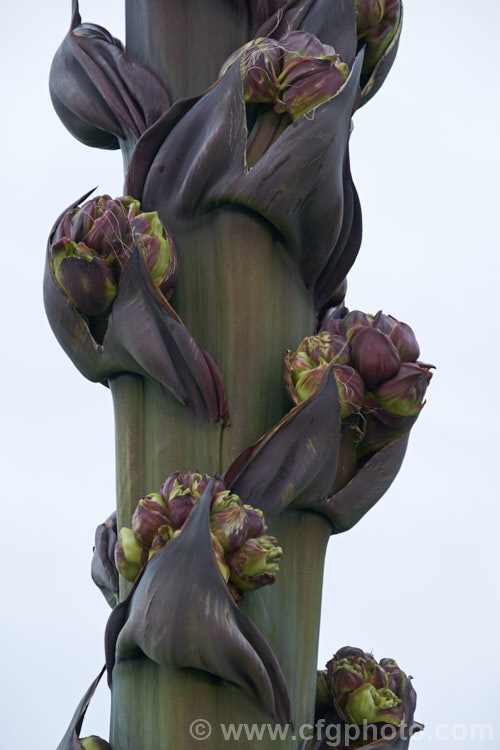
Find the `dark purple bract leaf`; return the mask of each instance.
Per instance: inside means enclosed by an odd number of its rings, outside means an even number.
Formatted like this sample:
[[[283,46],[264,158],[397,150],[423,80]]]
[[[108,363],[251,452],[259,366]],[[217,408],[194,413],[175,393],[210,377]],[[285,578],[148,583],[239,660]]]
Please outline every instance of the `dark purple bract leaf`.
[[[355,261],[361,244],[362,232],[362,221],[361,208],[357,192],[351,177],[348,152],[343,167],[344,201],[342,223],[338,239],[325,267],[314,286],[314,300],[316,309],[321,310],[328,302],[332,294],[345,277]]]
[[[80,741],[79,737],[85,714],[102,676],[105,670],[104,666],[97,678],[93,682],[81,700],[75,712],[68,728],[63,738],[57,748],[57,750],[83,750],[83,746]]]
[[[370,457],[346,485],[332,496],[310,506],[315,510],[324,514],[332,522],[333,533],[339,533],[349,530],[370,510],[389,488],[401,467],[410,434],[405,434],[394,442],[390,443]]]
[[[117,539],[116,511],[106,521],[98,526],[95,533],[95,547],[91,567],[91,573],[94,583],[98,586],[109,605],[114,608],[118,601],[118,572],[114,560],[114,550]]]
[[[92,24],[81,23],[77,2],[73,2],[73,12],[70,30],[55,55],[50,72],[50,93],[55,110],[63,123],[76,138],[87,145],[102,148],[115,149],[120,147],[120,141],[134,143],[145,130],[152,125],[169,106],[168,95],[162,83],[157,77],[138,62],[126,55],[120,42],[102,27]]]
[[[263,510],[267,522],[274,520],[289,506],[302,509],[316,508],[327,497],[335,479],[337,454],[340,429],[340,408],[337,385],[331,365],[317,388],[308,399],[292,409],[283,419],[256,443],[238,456],[224,474],[224,483],[247,502]]]

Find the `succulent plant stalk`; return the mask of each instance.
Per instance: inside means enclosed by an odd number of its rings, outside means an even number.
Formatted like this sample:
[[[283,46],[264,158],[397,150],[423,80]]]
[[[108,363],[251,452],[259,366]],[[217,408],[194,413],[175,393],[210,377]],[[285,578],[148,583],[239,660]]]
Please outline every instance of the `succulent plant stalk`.
[[[70,310],[73,327],[63,342],[75,362],[83,345],[86,377],[109,385],[115,406],[118,508],[115,562],[120,573],[120,601],[113,609],[106,633],[108,677],[112,692],[111,747],[127,750],[189,747],[189,726],[202,716],[215,723],[310,722],[313,718],[324,553],[330,533],[357,522],[343,513],[339,523],[324,508],[334,479],[341,418],[355,421],[367,400],[365,384],[347,359],[356,340],[346,329],[322,335],[296,357],[298,402],[291,410],[282,385],[282,357],[312,332],[317,314],[331,300],[340,305],[346,290],[337,292],[357,254],[361,238],[361,212],[349,165],[350,118],[367,90],[370,97],[383,80],[380,65],[398,35],[396,31],[370,69],[363,68],[364,40],[378,25],[357,36],[354,1],[331,4],[320,0],[214,0],[126,2],[126,49],[101,27],[82,24],[75,1],[71,29],[57,54],[51,73],[51,91],[58,113],[71,132],[89,145],[124,149],[127,197],[118,206],[104,197],[87,227],[87,212],[71,210],[49,241],[49,289],[58,299],[51,309],[57,319]],[[370,380],[373,417],[388,413],[396,420],[415,417],[414,392],[423,390],[411,378],[379,392],[396,372],[389,368]],[[385,349],[411,353],[411,337],[389,318],[380,321]],[[135,250],[125,259],[126,226],[116,247],[104,228],[108,218],[123,224],[123,214],[134,231]],[[174,291],[165,272],[167,228],[178,252],[180,271]],[[289,737],[271,746],[296,750],[298,741]],[[359,364],[367,372],[378,370],[379,356]],[[219,750],[220,738],[214,734],[203,747]],[[259,64],[245,69],[248,48]],[[224,471],[223,486],[207,479]],[[75,283],[74,266],[84,269]],[[253,739],[238,744],[250,750]]]
[[[193,420],[186,410],[149,382],[137,376],[125,374],[113,378],[110,383],[115,405],[119,497],[118,524],[129,526],[138,498],[161,484],[167,472],[194,466],[209,474],[219,474],[244,449],[281,418],[290,409],[281,382],[282,355],[293,341],[297,346],[314,324],[314,307],[299,274],[272,232],[262,223],[235,209],[220,209],[209,219],[196,220],[175,230],[175,238],[183,255],[182,270],[171,302],[199,343],[211,353],[222,373],[231,409],[231,427],[226,428]],[[219,716],[221,721],[269,721],[247,704],[236,688],[209,685],[207,681],[142,659],[119,663],[114,669],[111,742],[127,750],[134,750],[145,741],[142,727],[146,726],[154,750],[160,750],[156,737],[168,738],[180,748],[190,723],[199,717],[201,703],[207,716]],[[314,679],[320,606],[323,557],[319,551],[318,558],[300,579],[301,590],[296,593],[277,582],[273,587],[280,601],[288,601],[290,616],[298,620],[281,640],[279,659],[295,692],[296,722],[305,721],[312,711],[312,697],[304,703],[302,696]],[[311,557],[325,546],[330,530],[327,521],[304,514],[300,527],[285,530],[291,548],[306,550]],[[282,602],[261,603],[260,592],[251,592],[247,598],[259,596],[259,602],[244,601],[242,605],[276,651],[276,639],[271,637],[273,612],[284,608]],[[286,324],[278,329],[274,324],[276,311],[290,306]],[[290,657],[298,640],[309,645],[300,662]],[[293,605],[297,598],[312,602],[305,619]],[[224,304],[224,315],[220,316],[214,303],[214,288]],[[218,750],[218,739],[205,742],[211,750]],[[170,710],[157,711],[158,700]],[[271,533],[281,541],[277,528]],[[263,285],[269,286],[262,300]],[[123,595],[129,586],[121,583]],[[151,685],[155,685],[155,696],[151,696]],[[242,300],[240,288],[247,290]],[[195,702],[188,695],[197,695]]]

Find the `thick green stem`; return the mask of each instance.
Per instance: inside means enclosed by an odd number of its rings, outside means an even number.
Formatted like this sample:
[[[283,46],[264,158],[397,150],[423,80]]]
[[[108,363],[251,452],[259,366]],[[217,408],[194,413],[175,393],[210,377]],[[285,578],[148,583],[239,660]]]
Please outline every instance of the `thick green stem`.
[[[164,81],[172,101],[179,98],[200,95],[217,79],[220,68],[229,55],[248,41],[250,32],[246,20],[230,0],[149,0],[126,0],[127,53],[144,64]]]
[[[137,503],[137,499],[147,494],[148,481],[145,448],[146,435],[144,420],[144,382],[142,377],[131,374],[122,374],[110,380],[110,387],[113,398],[115,423],[116,481],[117,499],[117,527],[130,526],[130,520]],[[129,592],[130,586],[120,575],[120,593],[123,598]]]
[[[247,596],[241,608],[254,621],[273,648],[283,669],[293,708],[293,720],[295,729],[313,721],[314,711],[316,676],[324,560],[331,527],[327,520],[316,514],[288,510],[279,522],[270,529],[284,549],[278,580],[272,587],[266,587]]]
[[[118,509],[118,526],[130,525],[131,517],[140,498],[151,491],[158,491],[162,482],[170,472],[177,469],[188,471],[197,468],[209,474],[217,474],[220,461],[221,425],[193,420],[188,410],[183,406],[165,389],[156,383],[138,376],[124,374],[111,379],[111,387],[115,409]]]
[[[138,500],[147,490],[148,481],[146,473],[147,469],[145,446],[146,437],[144,419],[144,382],[142,377],[131,374],[123,374],[109,380],[114,404],[117,474],[116,479],[117,495],[120,500],[118,508],[118,526],[128,525]]]
[[[175,469],[220,473],[236,455],[277,422],[289,406],[284,393],[282,360],[288,346],[293,348],[312,327],[313,313],[310,300],[296,269],[280,245],[274,241],[269,227],[263,222],[240,211],[225,210],[193,224],[177,237],[182,256],[181,277],[173,302],[200,343],[212,352],[226,383],[232,424],[227,428],[194,420],[190,411],[159,386],[134,376],[120,376],[111,382],[116,412],[120,523],[127,523],[138,499],[147,492],[157,491],[164,478]],[[189,744],[188,727],[198,717],[217,723],[248,722],[268,723],[270,717],[253,709],[240,690],[201,673],[170,670],[143,659],[120,665],[113,678],[113,743],[119,750],[137,750],[141,726],[147,733],[150,748],[181,747],[180,738]],[[290,513],[288,522],[275,531],[285,549],[283,586],[268,591],[264,608],[250,603],[259,594],[248,594],[249,611],[276,651],[289,682],[294,700],[294,721],[311,716],[316,663],[322,552],[326,526],[321,518],[306,514]],[[306,567],[302,562],[303,547],[309,548],[315,562]],[[160,710],[160,696],[168,699],[169,711]],[[146,724],[137,716],[147,709],[150,715]],[[198,706],[206,706],[207,713],[202,715]],[[214,732],[214,750],[220,739]]]
[[[288,348],[294,349],[313,328],[314,314],[310,297],[304,286],[296,267],[280,243],[274,239],[271,227],[257,216],[235,207],[226,207],[191,223],[176,234],[182,257],[178,284],[172,301],[173,305],[197,341],[212,355],[222,374],[226,388],[231,426],[223,430],[223,442],[220,471],[224,470],[235,457],[276,423],[291,408],[283,384],[283,360]]]
[[[186,750],[201,746],[206,750],[220,750],[225,747],[237,747],[250,750],[256,747],[255,739],[247,738],[243,725],[248,727],[269,725],[272,731],[274,724],[266,714],[258,710],[240,688],[216,679],[208,673],[190,669],[172,669],[160,666],[147,659],[134,659],[118,663],[114,671],[113,702],[127,708],[127,714],[114,712],[112,728],[112,750]],[[264,734],[264,739],[257,747],[287,750],[291,747],[290,740],[271,740]],[[226,739],[225,732],[230,731],[230,726],[240,727],[241,735],[239,739],[233,736],[231,742]],[[202,734],[207,728],[207,721],[210,726],[210,736]]]
[[[198,343],[210,352],[220,370],[226,387],[231,424],[227,428],[194,420],[191,412],[157,384],[127,375],[114,378],[112,387],[116,413],[119,522],[127,524],[140,495],[157,490],[167,474],[178,469],[220,474],[236,456],[274,425],[290,408],[283,385],[283,359],[288,349],[293,349],[313,330],[314,312],[310,293],[305,289],[299,271],[270,226],[261,217],[236,207],[226,206],[175,229],[180,258],[180,274],[172,304]],[[269,715],[256,709],[242,690],[200,670],[173,670],[142,658],[118,663],[113,674],[111,743],[114,750],[177,750],[198,746],[189,733],[191,721],[201,718],[211,722],[214,734],[202,746],[217,750],[225,745],[220,723],[269,723]],[[290,688],[294,726],[312,722],[324,552],[330,529],[321,516],[291,511],[272,531],[285,551],[277,585],[247,595],[244,607],[277,655]],[[248,28],[238,21],[234,5],[224,1],[188,0],[170,3],[148,0],[142,4],[127,2],[127,49],[165,80],[173,96],[198,93],[214,81],[219,66],[230,53],[248,39]],[[297,748],[301,742],[290,735],[280,742],[266,736],[257,746],[264,748]],[[255,740],[239,738],[238,747],[255,748]]]

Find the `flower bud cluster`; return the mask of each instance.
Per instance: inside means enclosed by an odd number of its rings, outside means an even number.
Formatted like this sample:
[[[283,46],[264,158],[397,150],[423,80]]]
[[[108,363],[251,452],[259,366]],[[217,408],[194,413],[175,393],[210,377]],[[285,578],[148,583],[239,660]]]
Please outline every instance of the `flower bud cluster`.
[[[343,430],[351,428],[356,432],[355,447],[358,458],[379,449],[389,442],[408,432],[423,407],[425,393],[431,377],[430,366],[418,361],[419,347],[411,327],[380,311],[374,316],[358,311],[346,312],[343,318],[325,314],[319,333],[303,340],[295,353],[289,352],[285,360],[285,377],[288,393],[296,405],[309,397],[317,387],[327,368],[332,367],[338,384]]]
[[[282,551],[274,537],[268,535],[263,513],[249,505],[243,505],[239,497],[227,490],[222,479],[216,477],[212,493],[210,516],[210,525],[212,545],[219,569],[235,600],[241,601],[243,593],[275,582]],[[171,474],[163,483],[159,493],[152,493],[140,500],[132,517],[132,528],[122,527],[115,550],[116,566],[127,580],[134,581],[141,569],[152,556],[168,542],[180,534],[185,523],[212,478],[197,472],[182,473],[178,471]]]
[[[333,705],[339,717],[348,724],[362,725],[366,723],[379,725],[388,724],[398,727],[409,718],[405,714],[405,710],[415,712],[416,696],[405,674],[393,659],[384,658],[378,663],[371,653],[366,653],[359,648],[345,647],[338,651],[326,665],[326,670],[318,674],[318,682],[322,687],[326,697]],[[408,686],[409,692],[409,701],[406,706],[404,699]]]
[[[70,210],[60,220],[55,230],[50,248],[50,263],[56,281],[80,313],[89,316],[100,316],[108,314],[118,291],[119,277],[135,247],[139,248],[154,281],[166,295],[171,291],[175,252],[173,238],[162,224],[156,211],[142,212],[139,201],[127,196],[116,199],[104,194]]]
[[[241,54],[241,70],[246,103],[270,104],[277,114],[287,113],[291,120],[295,120],[337,94],[348,77],[348,66],[340,58],[332,46],[323,44],[313,35],[304,31],[291,31],[277,41],[270,38],[258,38],[239,50],[226,63],[222,72]]]

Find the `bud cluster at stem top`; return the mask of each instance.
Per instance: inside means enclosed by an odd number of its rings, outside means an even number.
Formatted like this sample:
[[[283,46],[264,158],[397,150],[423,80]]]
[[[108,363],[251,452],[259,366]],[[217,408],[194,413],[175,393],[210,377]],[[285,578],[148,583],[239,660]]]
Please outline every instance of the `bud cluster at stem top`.
[[[378,663],[371,653],[366,653],[359,648],[345,647],[337,652],[318,676],[323,692],[322,699],[331,702],[340,718],[348,724],[363,725],[363,723],[383,725],[388,724],[398,727],[411,717],[405,715],[405,710],[414,713],[416,702],[416,695],[406,675],[393,659],[384,658]],[[405,705],[404,698],[409,689],[409,702]]]
[[[50,248],[51,269],[57,282],[80,313],[89,316],[100,316],[108,314],[118,291],[119,276],[136,246],[143,256],[152,278],[166,296],[173,288],[173,276],[175,249],[173,238],[161,222],[156,211],[142,212],[139,201],[127,196],[116,199],[104,195],[92,199],[83,204],[68,211],[59,222],[55,230]]]
[[[282,551],[275,538],[267,535],[267,528],[262,511],[242,503],[239,497],[227,490],[222,479],[216,477],[212,493],[210,512],[210,527],[213,551],[221,574],[228,585],[235,600],[240,602],[244,592],[275,582]],[[168,476],[162,485],[159,493],[152,493],[140,500],[132,517],[132,528],[122,527],[115,550],[115,561],[122,575],[130,581],[135,580],[143,565],[166,543],[180,534],[183,527],[212,477],[195,472],[184,473],[177,471]]]

